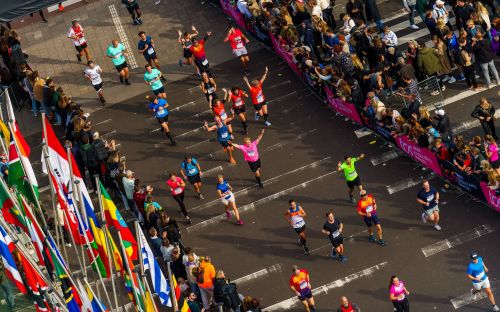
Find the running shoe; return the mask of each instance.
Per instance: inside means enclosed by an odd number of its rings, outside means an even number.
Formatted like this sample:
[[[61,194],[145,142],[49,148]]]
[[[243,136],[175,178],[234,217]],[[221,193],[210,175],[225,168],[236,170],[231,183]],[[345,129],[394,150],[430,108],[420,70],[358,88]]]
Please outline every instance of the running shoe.
[[[422,222],[424,223],[428,223],[427,222],[426,214],[424,213],[422,213],[421,218],[422,218]]]
[[[156,0],[154,4],[157,5],[161,3],[161,0],[157,0],[157,2]]]
[[[141,24],[142,26],[143,22],[142,19],[138,18],[137,19],[137,20],[140,26]]]
[[[182,59],[179,59],[178,63],[179,67],[182,67],[183,66]]]
[[[227,210],[224,212],[226,213],[226,217],[229,219],[231,217],[231,213]]]
[[[202,193],[199,193],[198,196],[199,199],[201,200],[205,199]]]
[[[310,252],[308,248],[304,246],[304,250],[306,255],[310,255]]]
[[[139,23],[137,19],[134,19],[133,21],[133,25],[138,25]]]
[[[373,235],[370,235],[369,238],[369,242],[376,242],[376,240]]]
[[[353,204],[356,204],[356,201],[354,197],[352,196],[351,195],[350,199]]]
[[[124,84],[127,85],[131,85],[131,83],[127,80],[129,79],[125,79],[125,80]]]
[[[477,298],[477,294],[478,292],[474,289],[470,289],[471,297],[472,300],[475,301],[479,298]]]
[[[440,231],[442,229],[441,226],[440,227],[437,223],[435,226],[434,224],[434,228],[438,231]]]
[[[456,82],[456,79],[452,76],[448,81],[448,83],[451,83],[449,84]]]
[[[420,28],[416,25],[414,24],[410,26],[412,29],[417,30]]]
[[[238,220],[237,223],[239,225],[243,225],[244,224],[242,220]]]
[[[342,263],[346,262],[347,261],[347,257],[343,256],[344,255],[339,255],[338,257],[338,261]]]
[[[434,96],[439,95],[439,91],[435,90],[430,93],[433,97]]]
[[[377,243],[382,246],[385,246],[385,241],[383,239],[379,239],[378,241],[377,239]]]
[[[446,82],[446,81],[450,80],[450,76],[446,76],[441,79],[442,82]]]
[[[500,308],[496,305],[494,305],[492,309],[492,311],[500,311]]]
[[[187,224],[192,224],[192,221],[190,217],[186,217],[186,220]]]
[[[267,126],[271,126],[271,123],[269,121],[265,121],[264,125],[265,124]]]
[[[335,248],[332,248],[331,257],[335,259],[337,259],[337,257],[338,257],[336,253]]]
[[[255,119],[257,122],[260,118],[260,116],[256,111],[255,115]]]
[[[76,55],[78,62],[81,62],[82,60],[80,54],[76,54]]]

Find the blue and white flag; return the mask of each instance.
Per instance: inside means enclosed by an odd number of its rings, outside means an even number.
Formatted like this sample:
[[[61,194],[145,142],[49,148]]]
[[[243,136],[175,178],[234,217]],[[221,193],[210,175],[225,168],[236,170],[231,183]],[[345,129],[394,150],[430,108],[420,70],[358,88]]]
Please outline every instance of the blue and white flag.
[[[172,305],[170,298],[170,293],[171,289],[168,281],[165,277],[159,265],[154,256],[153,252],[146,239],[141,229],[137,231],[139,243],[141,247],[141,251],[144,269],[145,272],[148,271],[153,284],[153,291],[159,296],[161,304],[171,307]]]
[[[0,226],[0,252],[1,258],[5,268],[5,274],[11,281],[23,294],[27,294],[27,292],[22,279],[15,263],[12,253],[15,247],[15,245],[10,237],[2,226]]]

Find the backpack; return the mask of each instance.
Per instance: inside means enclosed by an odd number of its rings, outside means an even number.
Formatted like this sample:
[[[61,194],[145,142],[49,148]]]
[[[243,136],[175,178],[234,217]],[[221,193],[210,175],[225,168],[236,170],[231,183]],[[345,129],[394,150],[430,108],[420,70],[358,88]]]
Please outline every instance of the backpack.
[[[202,268],[200,267],[199,273],[196,277],[196,282],[199,284],[203,284],[204,282],[204,268]]]
[[[99,163],[98,162],[97,158],[94,152],[94,150],[90,144],[84,144],[81,148],[80,152],[82,156],[82,159],[84,163],[87,168],[93,168],[97,167]]]

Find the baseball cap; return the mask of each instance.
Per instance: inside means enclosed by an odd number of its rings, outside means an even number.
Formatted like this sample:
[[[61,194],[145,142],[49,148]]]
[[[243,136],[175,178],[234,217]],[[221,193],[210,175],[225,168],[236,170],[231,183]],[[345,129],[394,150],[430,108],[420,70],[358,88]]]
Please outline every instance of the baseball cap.
[[[434,3],[437,5],[444,5],[445,3],[445,2],[441,0],[438,0]]]
[[[478,254],[476,253],[471,253],[470,258],[473,260],[477,260],[478,258]]]
[[[443,116],[445,115],[445,111],[443,109],[439,109],[435,111],[435,114],[438,115]]]
[[[363,196],[367,194],[366,190],[361,190],[359,194],[361,195],[359,196]]]

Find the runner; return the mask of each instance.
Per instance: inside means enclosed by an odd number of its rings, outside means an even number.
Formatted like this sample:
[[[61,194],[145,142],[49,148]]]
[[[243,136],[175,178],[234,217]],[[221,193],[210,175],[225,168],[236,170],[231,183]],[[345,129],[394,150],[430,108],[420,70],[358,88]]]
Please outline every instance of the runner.
[[[229,159],[230,164],[236,164],[236,160],[233,157],[233,147],[229,144],[230,135],[227,125],[227,123],[233,119],[229,117],[226,121],[222,121],[220,117],[215,117],[215,125],[209,126],[205,120],[204,129],[207,131],[217,131],[217,139],[224,149],[224,151],[228,153]]]
[[[145,67],[146,71],[144,74],[144,80],[147,85],[150,85],[152,90],[155,95],[161,98],[166,99],[166,95],[165,90],[161,81],[162,75],[161,71],[156,68],[153,69],[151,65],[146,63]]]
[[[211,35],[211,32],[207,32],[204,38],[200,40],[196,37],[191,37],[192,44],[189,48],[193,56],[195,64],[198,69],[198,73],[206,72],[210,75],[209,67],[209,63],[206,57],[205,43]]]
[[[73,40],[73,44],[78,54],[76,54],[78,62],[82,61],[81,57],[84,53],[87,63],[90,59],[90,55],[87,43],[85,39],[85,33],[83,29],[77,20],[73,20],[72,25],[67,33],[67,37]]]
[[[358,201],[357,208],[358,215],[362,216],[364,221],[368,228],[370,242],[376,242],[380,245],[386,245],[382,237],[382,227],[381,227],[377,212],[377,204],[372,194],[367,194],[366,190],[362,190],[360,193],[360,200]],[[378,240],[375,239],[373,231],[372,224],[375,224],[377,231],[378,236]]]
[[[347,261],[347,257],[344,256],[343,235],[342,236],[343,228],[343,223],[339,218],[335,218],[333,211],[331,211],[326,213],[327,220],[324,224],[322,229],[322,233],[328,235],[329,238],[333,246],[331,256],[335,259],[341,262]]]
[[[140,39],[138,43],[138,51],[143,54],[144,57],[150,66],[154,64],[155,68],[160,69],[160,65],[159,64],[155,46],[155,43],[153,39],[143,31],[139,31],[138,35]],[[159,76],[163,83],[164,81],[165,83],[165,79],[163,76]]]
[[[206,97],[206,98],[209,103],[210,104],[210,97],[211,95],[213,99],[217,99],[218,97],[216,93],[217,89],[217,85],[214,79],[211,77],[205,72],[204,71],[201,75],[202,81],[200,85],[200,88],[203,93]],[[209,105],[209,108],[212,108],[211,105]]]
[[[259,120],[260,116],[264,117],[266,127],[272,125],[268,120],[268,114],[267,103],[264,95],[262,89],[262,85],[265,80],[267,76],[268,70],[267,65],[265,68],[265,72],[260,80],[255,79],[250,82],[246,76],[243,78],[249,89],[256,112],[255,115],[255,120]]]
[[[202,172],[201,168],[197,160],[191,156],[186,156],[184,160],[181,164],[181,174],[185,180],[187,179],[194,188],[197,193],[200,200],[205,199],[201,192],[201,188],[202,184],[201,180]]]
[[[125,83],[125,85],[130,85],[129,78],[129,74],[128,65],[125,56],[128,56],[128,53],[125,48],[123,44],[118,41],[117,39],[113,39],[111,45],[109,45],[106,53],[107,57],[111,58],[114,65],[119,74],[120,81],[122,84]]]
[[[262,129],[261,132],[255,141],[253,143],[249,137],[244,138],[244,144],[240,145],[230,142],[230,146],[231,145],[238,149],[242,151],[244,158],[248,163],[251,171],[255,174],[255,177],[260,188],[264,187],[261,181],[261,162],[258,151],[258,145],[264,135],[265,129]]]
[[[343,171],[348,187],[348,193],[351,201],[354,205],[356,202],[353,195],[353,191],[355,186],[359,186],[358,187],[361,192],[363,190],[363,186],[360,179],[355,167],[355,163],[360,160],[364,159],[365,155],[361,154],[360,156],[356,157],[352,157],[349,155],[344,156],[344,162],[338,161],[337,171]]]
[[[421,216],[423,223],[427,223],[427,221],[433,222],[435,230],[441,230],[441,226],[438,224],[440,219],[438,203],[440,198],[440,195],[435,188],[431,186],[427,180],[422,181],[422,188],[417,194],[417,202],[423,205],[424,211]]]
[[[295,264],[292,268],[293,274],[290,278],[290,287],[292,291],[296,294],[298,298],[303,304],[306,312],[311,312],[316,311],[314,305],[314,300],[311,288],[310,280],[308,271],[304,269],[300,269]]]
[[[248,127],[246,119],[246,112],[245,108],[244,97],[249,97],[240,87],[234,86],[236,87],[232,87],[229,94],[225,88],[222,89],[224,93],[224,101],[231,99],[232,103],[232,110],[231,110],[233,114],[232,118],[234,119],[236,114],[237,115],[242,124],[243,128],[243,134],[248,135]]]
[[[165,133],[167,137],[170,141],[172,146],[176,146],[176,142],[173,140],[168,124],[169,113],[168,109],[169,105],[166,99],[151,95],[147,97],[150,102],[148,107],[150,111],[154,113],[157,120],[161,127],[161,131]]]
[[[472,299],[477,301],[477,293],[481,292],[482,288],[487,293],[488,298],[493,306],[492,311],[500,311],[500,308],[496,304],[494,296],[492,292],[488,276],[486,274],[488,271],[488,269],[484,263],[482,258],[476,253],[472,253],[470,257],[471,257],[471,261],[468,266],[467,273],[468,278],[472,281],[473,288],[471,290]]]
[[[394,306],[394,312],[409,312],[409,302],[407,297],[410,293],[406,288],[404,282],[399,280],[397,276],[393,275],[391,277],[389,286],[390,298]]]
[[[192,222],[189,216],[184,203],[184,198],[185,194],[184,192],[186,184],[185,183],[180,177],[177,177],[175,173],[171,172],[169,175],[170,178],[166,181],[167,186],[170,188],[173,199],[178,203],[182,213],[186,219],[187,223],[191,225]]]
[[[229,209],[232,209],[235,216],[237,220],[237,225],[243,225],[243,221],[240,219],[239,212],[236,205],[235,201],[235,197],[232,192],[232,188],[230,184],[224,179],[223,175],[218,175],[216,188],[219,195],[223,204],[224,204],[227,218],[230,218],[231,216]]]
[[[228,116],[225,110],[224,103],[225,105],[225,100],[222,101],[217,98],[215,99],[212,98],[212,94],[209,97],[209,105],[212,109],[215,117],[219,117],[227,126],[230,135],[230,139],[234,139],[233,134],[231,123],[234,117],[231,117],[228,121]]]
[[[360,308],[354,303],[349,302],[349,301],[346,296],[342,296],[340,299],[340,302],[341,304],[337,310],[337,312],[361,312]]]
[[[198,32],[195,27],[196,26],[192,26],[192,29],[193,33],[190,33],[186,32],[183,34],[181,30],[178,30],[179,37],[178,38],[178,42],[181,46],[183,49],[183,56],[185,59],[185,61],[182,61],[182,59],[179,59],[179,66],[181,67],[184,65],[192,65],[193,63],[194,57],[193,59],[193,54],[190,49],[192,45],[192,38],[198,36]],[[198,68],[195,66],[197,73],[198,75],[199,73]]]
[[[289,207],[285,213],[285,218],[291,225],[299,236],[299,242],[306,254],[309,254],[309,250],[306,244],[306,232],[305,234],[306,227],[304,219],[306,217],[306,213],[301,206],[297,205],[295,201],[292,198],[289,202]]]
[[[104,105],[106,101],[105,101],[102,90],[103,84],[101,76],[102,72],[102,70],[99,65],[97,65],[91,60],[87,62],[88,67],[84,70],[85,77],[91,82],[98,95],[102,105]]]
[[[137,0],[122,0],[131,16],[133,21],[133,25],[139,25],[143,24],[143,22],[140,18],[141,14],[141,11]]]
[[[243,65],[245,73],[248,73],[248,68],[249,58],[247,50],[244,43],[248,44],[249,40],[240,30],[233,27],[232,26],[229,30],[224,42],[228,42],[229,40],[232,50],[233,54],[238,58],[239,58]]]

